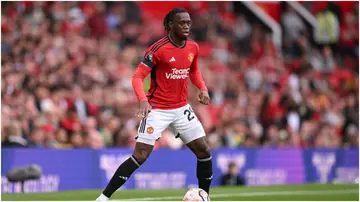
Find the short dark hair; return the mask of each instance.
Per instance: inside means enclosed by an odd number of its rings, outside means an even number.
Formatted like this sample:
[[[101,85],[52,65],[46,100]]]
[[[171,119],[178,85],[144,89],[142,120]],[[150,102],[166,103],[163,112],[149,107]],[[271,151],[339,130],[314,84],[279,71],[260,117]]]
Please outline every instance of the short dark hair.
[[[188,13],[186,9],[182,8],[175,8],[173,9],[169,12],[167,14],[164,19],[163,24],[166,31],[170,31],[169,22],[173,20],[174,16],[179,13]]]
[[[228,164],[228,168],[232,168],[237,166],[235,162],[231,162]]]

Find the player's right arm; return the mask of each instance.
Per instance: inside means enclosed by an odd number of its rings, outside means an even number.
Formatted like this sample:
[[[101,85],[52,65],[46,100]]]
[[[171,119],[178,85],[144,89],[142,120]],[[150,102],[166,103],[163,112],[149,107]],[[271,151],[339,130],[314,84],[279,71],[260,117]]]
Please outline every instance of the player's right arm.
[[[151,109],[151,105],[148,102],[148,100],[144,91],[144,80],[150,73],[152,69],[155,65],[153,55],[151,52],[147,52],[144,58],[140,64],[139,64],[137,69],[133,76],[132,81],[132,85],[135,93],[140,103],[139,110],[136,115],[138,116],[136,117],[146,117],[148,113]]]

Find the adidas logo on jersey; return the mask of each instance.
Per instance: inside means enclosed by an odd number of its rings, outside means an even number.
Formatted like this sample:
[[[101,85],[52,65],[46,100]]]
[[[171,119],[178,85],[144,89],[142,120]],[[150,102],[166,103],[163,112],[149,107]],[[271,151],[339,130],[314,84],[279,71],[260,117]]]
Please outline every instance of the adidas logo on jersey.
[[[174,57],[173,57],[168,61],[171,62],[175,62],[176,61]]]

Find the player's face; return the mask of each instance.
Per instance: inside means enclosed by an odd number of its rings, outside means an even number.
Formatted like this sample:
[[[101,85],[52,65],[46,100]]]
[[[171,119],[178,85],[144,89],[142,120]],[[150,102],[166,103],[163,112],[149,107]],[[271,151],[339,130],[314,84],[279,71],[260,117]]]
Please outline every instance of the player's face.
[[[190,32],[191,24],[191,19],[188,13],[184,12],[185,13],[179,13],[174,17],[172,29],[174,31],[175,35],[181,39],[186,39],[188,36]]]

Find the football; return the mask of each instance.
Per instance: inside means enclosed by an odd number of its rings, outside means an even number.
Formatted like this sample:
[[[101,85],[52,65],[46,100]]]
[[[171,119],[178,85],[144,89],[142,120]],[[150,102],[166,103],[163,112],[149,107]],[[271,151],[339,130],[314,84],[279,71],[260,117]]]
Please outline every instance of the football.
[[[202,190],[204,189],[196,188],[192,188],[188,190],[184,196],[183,201],[210,201],[210,198],[206,191]]]

